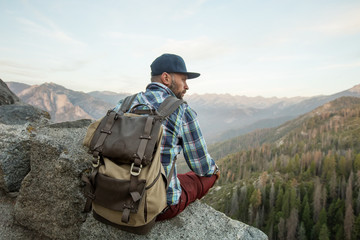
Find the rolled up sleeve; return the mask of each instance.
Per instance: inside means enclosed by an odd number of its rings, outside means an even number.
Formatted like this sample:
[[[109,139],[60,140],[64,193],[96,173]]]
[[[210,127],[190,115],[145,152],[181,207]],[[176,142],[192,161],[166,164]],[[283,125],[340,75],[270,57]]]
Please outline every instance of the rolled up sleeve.
[[[214,173],[215,169],[215,161],[211,157],[207,150],[206,143],[201,131],[196,112],[187,105],[184,116],[182,126],[182,135],[183,153],[186,161],[190,169],[200,176],[210,176]]]

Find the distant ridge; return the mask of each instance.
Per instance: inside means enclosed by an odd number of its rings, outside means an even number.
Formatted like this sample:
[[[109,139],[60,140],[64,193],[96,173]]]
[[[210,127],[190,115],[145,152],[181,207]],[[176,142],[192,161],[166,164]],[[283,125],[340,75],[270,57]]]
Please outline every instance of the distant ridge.
[[[302,101],[310,97],[303,97],[281,98],[273,97],[267,98],[259,96],[255,97],[250,97],[237,95],[223,94],[191,94],[185,97],[186,100],[198,106],[207,106],[211,105],[211,107],[222,106],[227,105],[230,107],[239,108],[237,109],[244,108],[250,108],[248,107],[257,108],[266,108],[272,105],[280,103],[291,105]]]
[[[31,87],[32,86],[27,84],[16,82],[6,82],[7,85],[12,91],[13,92],[17,95],[24,90]]]
[[[69,121],[87,118],[90,119],[96,119],[102,117],[111,106],[111,104],[104,102],[85,93],[67,89],[60,85],[53,83],[46,83],[39,85],[30,86],[26,89],[26,85],[11,83],[9,88],[14,88],[18,90],[18,95],[21,100],[27,103],[38,107],[50,113],[52,121],[57,122]],[[23,88],[21,92],[21,88]]]
[[[332,101],[328,102],[323,105],[318,107],[311,111],[286,122],[279,126],[271,128],[258,129],[247,134],[241,135],[209,146],[209,151],[211,155],[214,159],[219,159],[223,158],[228,155],[243,150],[251,148],[260,147],[262,144],[267,143],[272,144],[270,143],[278,142],[292,131],[302,126],[304,122],[308,119],[312,118],[321,114],[328,113],[329,115],[333,112],[338,112],[351,106],[356,106],[360,108],[360,97],[350,97],[346,96],[344,97],[339,97]]]
[[[94,92],[89,92],[88,94],[98,99],[100,99],[115,106],[119,101],[127,96],[132,95],[129,93],[117,93],[109,91],[92,91]]]
[[[298,116],[306,113],[326,103],[336,99],[340,97],[347,96],[360,97],[360,84],[347,90],[337,93],[330,95],[326,95],[316,96],[309,98],[305,98],[300,101],[294,101],[293,104],[289,104],[289,102],[279,102],[274,104],[267,108],[263,109],[256,109],[259,111],[252,114],[259,116],[257,118],[253,118],[253,121],[244,121],[240,123],[241,120],[237,121],[238,125],[234,124],[228,124],[230,125],[227,131],[224,131],[210,138],[210,142],[216,142],[212,140],[215,139],[218,141],[223,141],[230,138],[244,134],[248,133],[256,129],[274,127],[278,126],[281,124]],[[251,120],[251,113],[249,116]]]
[[[342,96],[360,96],[360,85],[357,85],[352,88],[332,95],[326,95],[311,97],[278,98],[274,97],[270,98],[258,97],[235,96],[228,94],[203,94],[205,95],[194,94],[186,95],[185,99],[189,104],[198,114],[198,118],[205,138],[208,143],[213,143],[248,133],[254,130],[264,128],[275,127],[302,114],[310,111],[330,101]],[[49,112],[55,122],[85,118],[97,119],[103,116],[107,110],[115,106],[119,100],[131,94],[129,93],[117,93],[109,91],[96,91],[87,93],[75,91],[67,89],[62,86],[52,83],[31,86],[21,83],[9,82],[9,88],[13,91],[25,102],[39,107]]]

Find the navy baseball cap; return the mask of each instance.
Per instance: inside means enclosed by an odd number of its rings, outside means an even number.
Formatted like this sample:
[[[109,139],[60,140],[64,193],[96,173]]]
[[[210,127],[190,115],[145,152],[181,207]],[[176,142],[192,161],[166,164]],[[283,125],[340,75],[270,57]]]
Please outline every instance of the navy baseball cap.
[[[154,76],[160,75],[164,72],[171,73],[179,73],[186,74],[188,78],[189,79],[196,78],[200,76],[200,73],[190,72],[187,71],[185,63],[182,57],[179,56],[174,54],[163,54],[154,60],[151,65],[151,75]]]

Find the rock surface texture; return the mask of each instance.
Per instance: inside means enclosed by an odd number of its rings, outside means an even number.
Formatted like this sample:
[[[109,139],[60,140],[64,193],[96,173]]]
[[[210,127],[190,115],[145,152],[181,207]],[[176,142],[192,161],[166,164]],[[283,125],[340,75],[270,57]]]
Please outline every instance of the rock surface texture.
[[[267,239],[266,235],[259,230],[237,221],[231,219],[205,204],[198,201],[189,206],[182,214],[171,220],[157,223],[150,233],[145,236],[133,235],[103,224],[95,220],[91,214],[82,213],[85,202],[82,192],[81,175],[90,171],[92,158],[81,144],[90,121],[86,120],[56,124],[49,123],[47,118],[40,114],[31,121],[24,123],[14,122],[14,124],[0,122],[0,146],[2,150],[0,156],[0,239],[156,239]]]
[[[201,201],[196,201],[188,206],[183,212],[173,219],[157,223],[150,233],[144,236],[141,236],[125,232],[117,229],[110,226],[106,226],[96,220],[90,216],[82,226],[80,232],[80,240],[87,240],[103,239],[126,240],[157,239],[166,240],[191,239],[204,239],[208,240],[231,239],[242,239],[247,240],[251,239],[258,240],[267,239],[267,237],[262,231],[238,221],[232,220],[224,214],[217,211],[207,205],[200,202]]]

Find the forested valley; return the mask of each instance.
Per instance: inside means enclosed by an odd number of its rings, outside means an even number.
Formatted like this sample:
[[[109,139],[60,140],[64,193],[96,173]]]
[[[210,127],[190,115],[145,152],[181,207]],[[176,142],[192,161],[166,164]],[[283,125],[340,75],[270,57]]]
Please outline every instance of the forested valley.
[[[352,97],[342,97],[324,105],[307,114],[288,122],[277,128],[257,131],[221,144],[210,147],[210,153],[219,158],[217,162],[221,171],[221,177],[214,187],[204,199],[205,202],[229,216],[260,229],[267,234],[270,240],[297,239],[303,240],[308,239],[360,239],[360,98]]]

